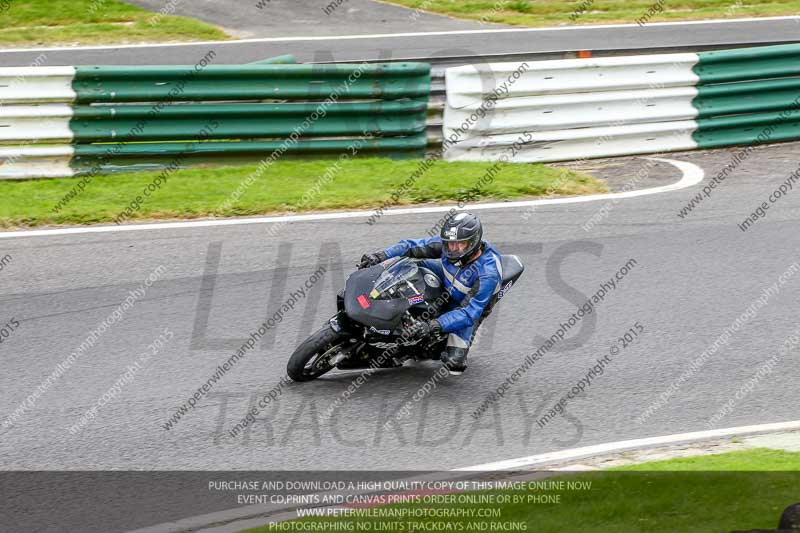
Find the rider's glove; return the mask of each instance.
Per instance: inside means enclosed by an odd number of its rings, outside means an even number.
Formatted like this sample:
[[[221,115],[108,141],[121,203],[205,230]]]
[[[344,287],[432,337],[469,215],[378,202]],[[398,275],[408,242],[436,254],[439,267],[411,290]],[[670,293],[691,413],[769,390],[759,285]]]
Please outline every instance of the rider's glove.
[[[367,268],[381,263],[387,259],[386,254],[382,251],[377,252],[369,254],[364,254],[361,259],[357,266],[360,269]]]
[[[404,330],[404,335],[407,340],[414,340],[423,338],[432,335],[438,335],[441,331],[441,326],[436,319],[427,322],[423,321],[419,321],[413,324]]]

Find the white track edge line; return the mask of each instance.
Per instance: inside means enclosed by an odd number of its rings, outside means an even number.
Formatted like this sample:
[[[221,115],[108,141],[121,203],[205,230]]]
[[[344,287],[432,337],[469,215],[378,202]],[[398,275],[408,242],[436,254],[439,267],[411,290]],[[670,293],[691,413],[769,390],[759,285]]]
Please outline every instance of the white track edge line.
[[[374,215],[375,209],[367,211],[337,212],[325,213],[211,220],[106,226],[74,227],[53,229],[0,232],[0,239],[95,233],[110,233],[114,232],[223,226],[278,223],[367,217]],[[658,158],[648,158],[677,166],[682,171],[682,177],[678,182],[668,185],[633,191],[560,198],[505,202],[497,202],[467,205],[464,207],[470,210],[504,209],[537,206],[580,203],[595,201],[621,199],[655,194],[683,189],[700,183],[704,176],[704,171],[694,163]],[[432,213],[447,212],[456,206],[450,205],[390,209],[383,212],[383,216],[391,216],[422,213]]]
[[[109,44],[105,45],[65,47],[8,49],[0,50],[0,54],[5,53],[59,51],[103,50],[112,50],[134,48],[159,47],[163,48],[189,46],[242,44],[251,43],[317,41],[334,40],[351,40],[385,38],[394,38],[459,35],[507,33],[520,32],[544,32],[595,29],[610,29],[640,27],[635,22],[625,24],[584,25],[536,28],[509,28],[478,30],[459,30],[378,34],[331,36],[304,36],[290,37],[258,38],[223,41],[203,41],[172,43],[147,43],[120,45]],[[800,20],[800,16],[791,16],[761,17],[734,19],[716,19],[666,22],[651,22],[646,25],[655,27],[664,26],[698,25],[707,24],[733,24],[753,22],[789,20]]]
[[[535,455],[456,469],[454,471],[485,471],[506,470],[560,462],[624,451],[639,448],[648,448],[681,443],[739,436],[750,434],[796,430],[800,430],[800,421],[783,422],[726,428],[620,441]]]

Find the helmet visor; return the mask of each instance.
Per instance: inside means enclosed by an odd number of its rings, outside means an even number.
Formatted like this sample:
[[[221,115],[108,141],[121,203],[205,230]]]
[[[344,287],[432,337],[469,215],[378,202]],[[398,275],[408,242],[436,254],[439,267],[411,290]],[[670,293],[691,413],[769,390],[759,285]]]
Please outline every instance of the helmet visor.
[[[446,241],[444,244],[447,257],[452,258],[458,258],[465,254],[469,248],[470,244],[469,240],[460,240],[456,241]]]
[[[474,252],[479,242],[479,235],[475,235],[467,239],[455,240],[448,240],[443,242],[443,244],[445,255],[449,260],[458,261],[471,254]]]

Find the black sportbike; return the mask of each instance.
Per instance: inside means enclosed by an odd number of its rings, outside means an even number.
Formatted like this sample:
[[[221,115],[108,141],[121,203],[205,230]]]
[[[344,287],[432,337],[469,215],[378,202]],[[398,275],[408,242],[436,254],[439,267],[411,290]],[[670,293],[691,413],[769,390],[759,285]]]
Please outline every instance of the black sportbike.
[[[446,333],[409,341],[402,332],[416,321],[436,318],[446,309],[448,297],[439,278],[418,259],[403,257],[390,259],[380,264],[354,272],[347,279],[345,289],[337,295],[337,314],[321,329],[313,334],[294,351],[287,365],[289,378],[299,382],[313,380],[334,368],[345,369],[376,367],[389,368],[401,366],[408,359],[438,359],[446,344]],[[501,256],[503,277],[501,287],[487,306],[481,320],[487,316],[493,306],[504,296],[523,273],[524,267],[516,255]]]

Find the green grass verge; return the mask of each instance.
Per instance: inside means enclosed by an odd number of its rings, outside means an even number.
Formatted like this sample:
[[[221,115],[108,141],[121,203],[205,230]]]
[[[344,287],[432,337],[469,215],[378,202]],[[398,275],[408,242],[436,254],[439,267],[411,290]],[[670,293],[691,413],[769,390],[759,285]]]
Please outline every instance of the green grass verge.
[[[498,164],[492,179],[484,179],[495,163],[454,163],[437,161],[416,180],[411,178],[420,168],[421,160],[355,159],[346,161],[329,160],[276,162],[234,203],[221,210],[217,210],[257,167],[253,165],[218,168],[190,168],[168,174],[163,185],[145,198],[143,191],[161,172],[154,171],[98,176],[91,179],[83,190],[56,213],[54,206],[80,182],[81,178],[48,179],[20,181],[0,181],[0,227],[35,226],[45,224],[87,224],[113,221],[138,195],[143,197],[142,205],[130,219],[199,218],[213,215],[234,216],[351,208],[375,208],[387,202],[397,205],[458,200],[482,181],[485,185],[478,188],[480,200],[521,198],[548,195],[569,195],[605,192],[604,185],[590,176],[537,164]],[[397,191],[402,191],[395,204],[391,196]]]
[[[552,1],[528,0],[390,0],[392,3],[461,18],[481,20],[489,22],[528,26],[547,26],[568,24],[615,23],[632,23],[645,17],[642,22],[672,21],[704,19],[714,19],[795,15],[800,11],[800,1],[796,0],[576,0],[569,1],[557,0]]]
[[[431,529],[417,529],[421,531],[490,531],[488,525],[483,529],[467,525],[478,521],[528,524],[527,531],[546,532],[576,531],[598,533],[648,532],[653,533],[702,533],[775,528],[783,508],[800,500],[797,489],[800,478],[800,454],[768,449],[754,449],[744,451],[647,463],[596,472],[588,472],[550,478],[546,481],[575,481],[592,482],[589,490],[497,491],[468,494],[543,495],[560,495],[560,503],[479,504],[459,503],[457,508],[476,509],[496,508],[502,511],[501,517],[490,519],[465,518],[427,519],[405,519],[430,524]],[[371,522],[372,531],[381,530],[375,525],[397,522],[386,518],[348,518],[303,519],[304,522]],[[419,508],[433,509],[454,508],[451,504],[394,504],[388,508],[400,509]],[[245,533],[265,533],[282,529],[265,527],[249,530]],[[435,524],[461,524],[450,529],[435,529]],[[387,531],[410,531],[406,529],[383,529]]]
[[[765,449],[760,449],[747,450],[710,455],[689,457],[637,464],[609,469],[609,471],[644,471],[663,472],[686,471],[708,471],[771,472],[800,471],[800,453],[769,449]]]
[[[90,44],[185,41],[202,40],[223,40],[229,38],[222,30],[214,26],[194,19],[156,13],[116,0],[0,0],[0,46],[17,45],[28,46],[62,44]]]

